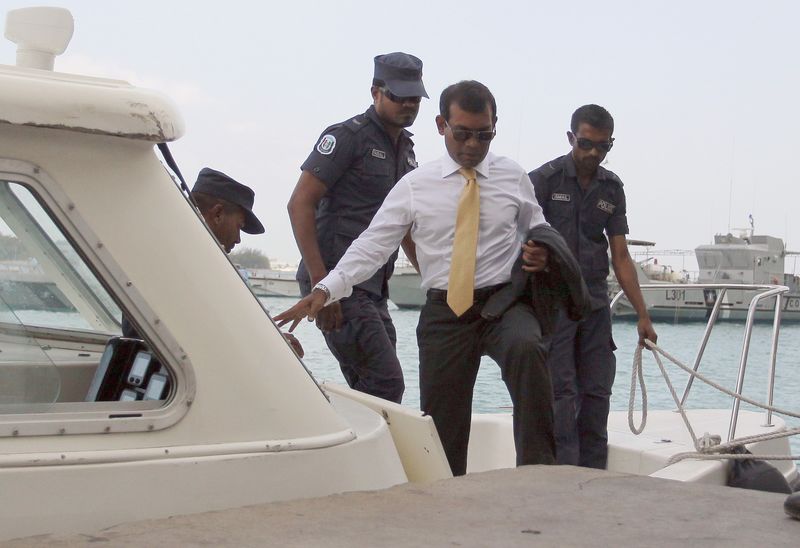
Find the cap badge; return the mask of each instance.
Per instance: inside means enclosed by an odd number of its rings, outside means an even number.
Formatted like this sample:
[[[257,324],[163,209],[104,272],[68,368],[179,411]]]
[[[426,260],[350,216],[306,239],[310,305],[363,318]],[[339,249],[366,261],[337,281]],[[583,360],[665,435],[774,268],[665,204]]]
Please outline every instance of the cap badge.
[[[333,135],[327,134],[321,138],[319,143],[316,148],[319,153],[323,155],[328,155],[332,153],[335,147],[336,143],[336,139]]]

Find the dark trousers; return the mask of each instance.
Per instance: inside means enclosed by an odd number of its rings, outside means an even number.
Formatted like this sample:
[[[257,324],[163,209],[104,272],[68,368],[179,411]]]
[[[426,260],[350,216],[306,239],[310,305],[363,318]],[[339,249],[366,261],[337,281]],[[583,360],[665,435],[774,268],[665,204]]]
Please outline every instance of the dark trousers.
[[[397,403],[401,403],[405,387],[401,366],[396,353],[396,332],[389,313],[386,299],[356,288],[351,296],[340,301],[344,320],[343,327],[338,331],[324,333],[326,343],[339,364],[346,381],[351,388]]]
[[[476,293],[476,303],[460,317],[456,317],[445,302],[446,292],[431,290],[420,316],[417,333],[420,356],[420,390],[422,411],[432,417],[436,426],[453,474],[462,475],[466,473],[468,444],[471,422],[473,390],[482,355],[488,355],[500,366],[503,379],[509,391],[514,408],[513,427],[518,464],[554,464],[552,390],[545,362],[546,352],[538,322],[530,305],[521,302],[514,305],[500,319],[490,322],[480,317],[480,309],[490,294],[479,289]]]
[[[556,456],[558,464],[569,464],[602,469],[606,468],[608,451],[607,423],[610,406],[610,397],[616,369],[609,307],[593,310],[587,318],[578,322],[570,321],[562,311],[557,321],[547,362],[553,384],[555,421]]]
[[[340,301],[343,317],[343,325],[341,330],[323,334],[329,349],[339,364],[344,377],[349,386],[353,389],[397,403],[401,403],[405,387],[402,369],[396,353],[396,331],[389,313],[387,298],[378,296],[355,287],[351,296]],[[311,286],[307,282],[299,281],[300,289],[304,296],[310,294]]]

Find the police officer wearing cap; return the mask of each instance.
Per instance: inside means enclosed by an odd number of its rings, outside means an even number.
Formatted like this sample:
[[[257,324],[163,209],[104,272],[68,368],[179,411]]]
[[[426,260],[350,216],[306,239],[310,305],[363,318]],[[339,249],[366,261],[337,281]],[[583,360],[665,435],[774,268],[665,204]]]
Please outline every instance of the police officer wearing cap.
[[[605,108],[595,105],[585,105],[575,110],[567,136],[572,149],[570,153],[547,163],[529,174],[546,219],[564,237],[578,261],[591,296],[592,313],[580,322],[570,321],[562,311],[555,328],[548,362],[554,390],[556,451],[557,463],[605,469],[607,462],[607,422],[609,403],[615,372],[614,344],[612,339],[607,280],[609,272],[608,249],[616,277],[638,316],[639,344],[657,339],[640,290],[635,266],[628,252],[625,236],[628,232],[625,196],[621,180],[612,172],[600,166],[613,145],[614,120]]]
[[[374,102],[367,111],[325,129],[310,154],[301,167],[302,172],[287,206],[296,241],[303,257],[296,276],[303,294],[307,296],[337,263],[349,246],[367,227],[389,191],[401,177],[417,166],[410,132],[405,129],[415,122],[422,96],[428,97],[422,81],[422,61],[413,55],[397,52],[375,57],[371,94]],[[387,282],[394,269],[395,254],[373,277],[355,287],[352,296],[327,308],[316,320],[349,385],[354,389],[400,403],[404,390],[402,370],[395,351],[396,335],[387,307],[388,289]],[[406,255],[416,267],[416,253],[408,235],[402,245]]]
[[[240,241],[240,231],[250,234],[263,234],[266,230],[253,211],[255,193],[251,188],[239,182],[222,172],[206,167],[200,171],[191,192],[192,199],[196,204],[206,224],[222,248],[229,254]],[[123,316],[122,325],[122,332],[125,337],[141,339],[140,335],[127,318]],[[283,336],[301,358],[304,353],[301,343],[292,335],[284,332]]]
[[[250,234],[261,234],[265,232],[264,227],[252,211],[255,195],[252,189],[236,181],[222,172],[206,167],[201,170],[192,191],[192,196],[210,229],[227,253],[231,252],[234,246],[240,242],[240,230]]]

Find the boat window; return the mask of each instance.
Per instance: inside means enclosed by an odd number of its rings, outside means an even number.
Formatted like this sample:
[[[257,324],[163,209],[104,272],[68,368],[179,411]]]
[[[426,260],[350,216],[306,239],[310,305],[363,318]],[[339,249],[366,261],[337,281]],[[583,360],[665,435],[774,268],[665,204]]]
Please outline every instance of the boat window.
[[[27,188],[14,182],[0,181],[0,296],[23,323],[40,327],[73,328],[119,333],[121,317],[120,310],[60,230]]]
[[[64,412],[90,411],[100,409],[148,410],[163,407],[174,390],[174,378],[148,342],[137,336],[125,338],[121,334],[122,313],[121,308],[50,214],[44,204],[27,185],[0,179],[0,416]],[[14,435],[25,434],[24,428],[14,428]],[[12,431],[0,429],[0,437]]]

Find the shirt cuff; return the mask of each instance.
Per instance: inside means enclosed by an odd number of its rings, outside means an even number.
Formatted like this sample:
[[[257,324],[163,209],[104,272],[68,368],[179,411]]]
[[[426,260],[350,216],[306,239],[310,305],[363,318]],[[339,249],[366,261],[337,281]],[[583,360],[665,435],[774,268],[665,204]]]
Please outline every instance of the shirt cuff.
[[[337,269],[334,269],[324,278],[319,282],[327,287],[330,292],[330,296],[325,304],[326,306],[342,299],[348,297],[352,294],[352,287],[347,282],[343,273]]]

